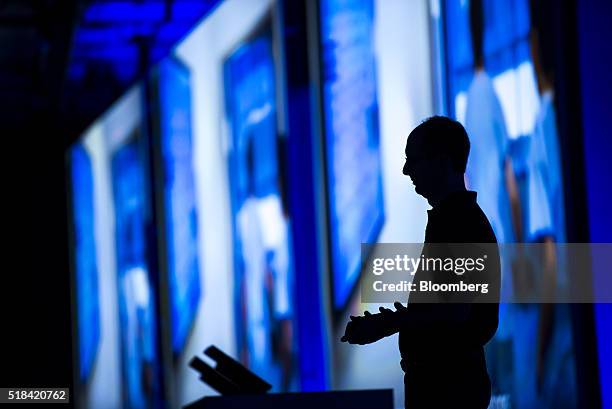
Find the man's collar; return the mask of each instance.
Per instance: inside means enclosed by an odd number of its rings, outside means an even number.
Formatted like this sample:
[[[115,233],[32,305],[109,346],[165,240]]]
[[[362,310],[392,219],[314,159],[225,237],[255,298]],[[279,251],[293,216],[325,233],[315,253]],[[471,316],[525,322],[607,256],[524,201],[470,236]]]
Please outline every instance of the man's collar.
[[[451,193],[436,206],[428,211],[429,216],[435,215],[445,211],[464,206],[464,205],[476,203],[477,193],[474,191],[463,190],[465,191],[458,191]]]

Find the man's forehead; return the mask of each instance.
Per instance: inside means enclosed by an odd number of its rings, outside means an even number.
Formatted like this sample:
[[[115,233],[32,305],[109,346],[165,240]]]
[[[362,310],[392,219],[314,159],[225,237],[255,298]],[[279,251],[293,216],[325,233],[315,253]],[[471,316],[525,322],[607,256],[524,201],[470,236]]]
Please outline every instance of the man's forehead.
[[[422,140],[423,138],[417,133],[413,132],[408,136],[405,148],[405,153],[408,154],[411,152],[414,153],[415,150],[420,150],[422,147]]]

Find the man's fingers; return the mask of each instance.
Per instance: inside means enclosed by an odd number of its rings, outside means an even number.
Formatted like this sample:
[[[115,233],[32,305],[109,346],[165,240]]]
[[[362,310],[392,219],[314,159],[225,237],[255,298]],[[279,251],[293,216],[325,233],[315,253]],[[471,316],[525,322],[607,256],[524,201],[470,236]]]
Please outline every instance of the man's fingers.
[[[380,308],[379,306],[379,311],[384,314],[385,314],[393,313],[393,311],[387,308],[381,306]]]
[[[354,321],[358,318],[356,316],[352,316],[351,314],[350,319],[352,321]]]
[[[370,312],[366,310],[364,313],[364,316],[371,316],[371,313]]]
[[[396,309],[396,310],[401,311],[401,310],[405,310],[407,309],[401,302],[397,301],[393,303],[395,304],[394,305]]]

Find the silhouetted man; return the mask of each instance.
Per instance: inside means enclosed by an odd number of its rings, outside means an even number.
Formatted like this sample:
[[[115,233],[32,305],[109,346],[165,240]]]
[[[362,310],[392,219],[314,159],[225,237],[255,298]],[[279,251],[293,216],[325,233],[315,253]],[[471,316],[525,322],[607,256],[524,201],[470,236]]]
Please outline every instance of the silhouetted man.
[[[445,245],[450,248],[456,243],[490,243],[489,261],[486,273],[493,297],[484,302],[475,296],[448,300],[425,293],[411,293],[407,307],[396,301],[396,311],[381,307],[378,315],[365,312],[364,316],[351,317],[341,341],[356,344],[369,344],[399,331],[399,345],[402,358],[401,366],[405,373],[405,403],[407,409],[430,408],[487,408],[491,394],[489,377],[487,373],[483,346],[494,336],[498,323],[498,305],[500,270],[496,239],[490,224],[476,201],[476,192],[467,191],[463,182],[470,146],[468,137],[462,124],[445,117],[432,117],[416,127],[408,137],[405,152],[407,158],[402,172],[413,180],[416,192],[426,198],[433,209],[429,210],[423,253],[428,255],[434,248],[438,253]],[[429,271],[418,270],[413,279],[417,283],[430,278]]]

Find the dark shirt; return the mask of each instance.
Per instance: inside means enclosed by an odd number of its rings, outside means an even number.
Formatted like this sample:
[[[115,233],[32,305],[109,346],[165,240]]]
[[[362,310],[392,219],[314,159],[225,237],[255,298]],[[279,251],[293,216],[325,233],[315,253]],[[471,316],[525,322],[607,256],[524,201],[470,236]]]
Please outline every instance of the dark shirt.
[[[452,194],[436,207],[429,211],[423,252],[427,254],[428,244],[443,243],[490,243],[486,273],[489,284],[489,293],[488,302],[453,303],[445,302],[428,302],[415,294],[411,295],[405,317],[400,326],[399,344],[403,368],[414,363],[432,363],[439,362],[444,365],[473,360],[474,355],[484,360],[483,347],[495,334],[498,324],[498,306],[500,271],[499,255],[493,230],[485,215],[477,203],[475,192],[465,191]],[[414,277],[414,282],[432,278],[428,272],[419,270]],[[439,244],[428,248],[440,248]]]

